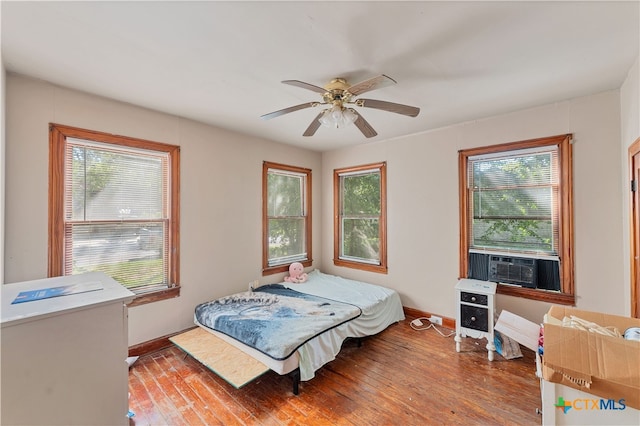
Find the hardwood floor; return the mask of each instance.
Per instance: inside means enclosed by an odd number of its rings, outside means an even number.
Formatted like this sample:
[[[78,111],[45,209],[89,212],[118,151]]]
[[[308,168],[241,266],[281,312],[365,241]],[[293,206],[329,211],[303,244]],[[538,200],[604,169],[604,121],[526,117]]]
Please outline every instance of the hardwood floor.
[[[292,379],[270,371],[240,389],[236,389],[176,347],[168,348],[142,357],[131,367],[129,376],[130,408],[135,413],[131,425],[435,425],[450,424],[473,425],[540,425],[541,419],[535,408],[541,408],[539,382],[535,375],[535,354],[523,347],[523,358],[508,361],[496,354],[494,362],[488,362],[484,340],[464,339],[461,353],[456,353],[453,337],[443,338],[433,330],[415,331],[409,325],[411,317],[374,336],[363,339],[361,348],[352,340],[345,342],[337,358],[317,371],[314,379],[301,383],[299,396],[292,395]]]

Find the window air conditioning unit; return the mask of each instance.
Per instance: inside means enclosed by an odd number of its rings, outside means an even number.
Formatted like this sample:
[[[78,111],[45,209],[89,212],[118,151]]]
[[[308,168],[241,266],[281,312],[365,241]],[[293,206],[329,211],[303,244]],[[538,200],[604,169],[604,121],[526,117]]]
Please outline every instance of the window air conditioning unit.
[[[537,288],[537,264],[536,259],[501,256],[491,255],[489,261],[489,281],[515,284],[530,288]]]

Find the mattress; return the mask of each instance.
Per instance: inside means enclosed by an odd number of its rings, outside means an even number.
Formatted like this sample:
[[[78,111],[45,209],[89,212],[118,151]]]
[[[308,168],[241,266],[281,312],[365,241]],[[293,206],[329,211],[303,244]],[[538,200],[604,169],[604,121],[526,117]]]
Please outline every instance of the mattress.
[[[229,336],[255,349],[276,360],[283,360],[289,357],[303,344],[322,333],[349,321],[361,315],[361,309],[356,305],[305,293],[285,287],[281,284],[269,284],[252,291],[237,293],[197,305],[195,309],[195,319],[200,324]]]
[[[317,335],[302,345],[290,356],[282,360],[275,359],[223,333],[218,332],[200,323],[195,319],[196,324],[253,357],[277,373],[283,375],[300,367],[300,380],[305,381],[312,379],[318,369],[335,358],[339,352],[345,339],[363,337],[377,334],[392,324],[405,318],[400,298],[397,292],[385,287],[348,279],[315,270],[309,273],[306,283],[279,283],[285,287],[303,293],[357,306],[362,311],[359,316]]]

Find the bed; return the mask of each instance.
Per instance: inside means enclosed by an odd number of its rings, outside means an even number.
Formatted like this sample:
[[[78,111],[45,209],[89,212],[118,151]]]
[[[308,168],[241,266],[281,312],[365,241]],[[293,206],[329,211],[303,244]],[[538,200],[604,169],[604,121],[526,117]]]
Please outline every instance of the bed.
[[[298,382],[311,380],[318,369],[335,358],[347,338],[360,338],[377,334],[392,324],[404,319],[404,313],[398,293],[389,288],[326,274],[314,269],[305,283],[282,283],[263,286],[252,291],[235,294],[201,304],[196,307],[194,317],[196,325],[226,342],[281,375],[291,374],[294,381],[294,394],[298,394]]]

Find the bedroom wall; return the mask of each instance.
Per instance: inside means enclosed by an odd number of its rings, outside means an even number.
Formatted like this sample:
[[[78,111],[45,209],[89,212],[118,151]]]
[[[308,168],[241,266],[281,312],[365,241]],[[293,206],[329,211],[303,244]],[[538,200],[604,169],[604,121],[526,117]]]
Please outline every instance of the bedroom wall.
[[[245,136],[191,121],[84,93],[57,87],[48,83],[9,73],[7,77],[6,116],[6,217],[5,282],[9,283],[47,277],[48,122],[52,122],[179,145],[181,152],[181,297],[131,308],[129,312],[129,344],[134,345],[193,326],[193,309],[198,303],[245,289],[248,282],[258,279],[263,283],[280,281],[285,274],[261,277],[261,202],[262,162],[266,160],[311,168],[315,176],[320,176],[321,154],[265,140]],[[321,178],[313,179],[313,217],[320,218]],[[314,238],[312,248],[318,259],[321,251],[320,238]],[[313,233],[320,236],[320,220],[314,220]]]
[[[142,342],[191,326],[193,307],[203,300],[243,288],[247,281],[275,282],[282,276],[260,277],[260,185],[262,160],[284,161],[314,170],[314,266],[326,272],[386,285],[398,290],[406,306],[454,318],[456,297],[453,290],[458,274],[458,234],[457,151],[464,148],[570,132],[575,133],[576,271],[579,308],[621,314],[629,312],[628,258],[628,222],[626,215],[626,148],[640,133],[638,119],[638,61],[620,91],[612,91],[444,128],[427,133],[320,154],[264,140],[252,138],[161,113],[62,88],[14,74],[5,75],[6,114],[5,195],[5,232],[4,275],[6,283],[46,277],[47,246],[48,125],[49,121],[182,145],[182,297],[130,309],[130,345]],[[382,275],[335,267],[332,263],[332,169],[383,160],[388,162],[389,275]],[[508,309],[537,322],[548,308],[548,304],[499,295],[497,309]]]
[[[392,287],[399,291],[404,305],[455,319],[456,307],[455,286],[458,276],[458,248],[459,236],[457,151],[461,149],[568,133],[574,134],[574,178],[576,289],[577,308],[619,314],[627,312],[628,301],[624,297],[628,285],[623,276],[622,190],[620,184],[620,92],[616,90],[456,125],[421,134],[324,153],[322,162],[323,196],[323,238],[322,269],[328,272]],[[387,160],[388,224],[388,276],[334,266],[332,262],[332,169]],[[498,312],[505,308],[538,323],[550,304],[507,296],[497,295]]]

